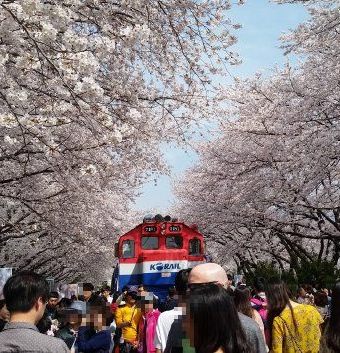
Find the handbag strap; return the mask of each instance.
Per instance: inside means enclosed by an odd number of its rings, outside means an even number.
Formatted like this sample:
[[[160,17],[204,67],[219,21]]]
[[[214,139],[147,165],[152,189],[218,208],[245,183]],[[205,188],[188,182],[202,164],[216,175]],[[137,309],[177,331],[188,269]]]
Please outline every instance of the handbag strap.
[[[131,324],[133,319],[136,307],[137,306],[135,306],[132,313],[131,318],[129,322]]]
[[[293,335],[286,321],[280,316],[278,317],[282,320],[288,331],[290,336],[292,337],[294,342],[298,349],[300,353],[303,353],[298,343],[297,343],[295,335]]]
[[[130,319],[129,322],[131,324],[134,317],[135,309],[136,311],[136,305],[134,308]],[[135,328],[131,326],[131,328],[132,328],[137,332],[138,332],[138,328],[139,327]]]

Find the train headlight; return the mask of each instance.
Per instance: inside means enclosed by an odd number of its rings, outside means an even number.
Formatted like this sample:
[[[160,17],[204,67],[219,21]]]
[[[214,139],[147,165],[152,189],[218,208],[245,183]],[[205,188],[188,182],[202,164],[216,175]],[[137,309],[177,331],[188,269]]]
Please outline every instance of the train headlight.
[[[143,219],[143,223],[153,222],[153,216],[149,214],[147,215],[145,215]]]

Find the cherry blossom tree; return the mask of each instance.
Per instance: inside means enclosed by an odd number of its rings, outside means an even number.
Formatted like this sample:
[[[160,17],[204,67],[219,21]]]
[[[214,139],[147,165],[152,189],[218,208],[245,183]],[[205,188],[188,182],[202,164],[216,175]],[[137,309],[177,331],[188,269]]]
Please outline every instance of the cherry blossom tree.
[[[243,266],[250,266],[261,260],[273,261],[283,268],[297,266],[301,261],[328,260],[336,264],[340,256],[339,151],[339,103],[340,99],[339,78],[340,23],[339,8],[335,1],[325,7],[310,8],[311,19],[283,38],[284,50],[303,56],[303,63],[295,69],[289,65],[277,71],[269,78],[258,76],[244,80],[236,79],[233,87],[225,89],[225,97],[230,103],[229,113],[221,127],[222,133],[212,142],[198,146],[201,157],[199,164],[190,170],[185,178],[177,188],[179,212],[192,221],[203,225],[203,230],[209,241],[219,244],[218,254],[224,253],[225,258]]]
[[[0,186],[0,235],[0,265],[24,269],[33,269],[62,281],[73,281],[90,277],[98,280],[103,277],[104,267],[110,267],[113,260],[114,229],[120,228],[130,217],[130,206],[138,192],[138,187],[154,173],[166,171],[159,148],[160,141],[181,141],[188,138],[187,132],[189,127],[208,117],[214,119],[219,113],[220,98],[216,93],[214,78],[226,72],[227,65],[239,63],[237,55],[228,49],[237,40],[233,32],[239,27],[231,23],[226,14],[231,5],[229,1],[197,1],[91,0],[64,0],[60,1],[32,0],[1,0],[0,5]]]

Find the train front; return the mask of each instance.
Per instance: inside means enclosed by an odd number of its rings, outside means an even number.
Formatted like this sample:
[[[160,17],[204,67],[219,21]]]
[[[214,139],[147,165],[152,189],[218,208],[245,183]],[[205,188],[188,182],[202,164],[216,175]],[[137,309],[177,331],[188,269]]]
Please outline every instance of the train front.
[[[119,259],[118,266],[116,269],[116,289],[121,290],[124,285],[136,285],[143,284],[148,290],[153,292],[162,299],[166,297],[168,288],[174,285],[176,275],[179,270],[189,268],[201,263],[205,262],[203,236],[198,231],[196,226],[189,227],[183,223],[169,217],[164,218],[155,216],[155,218],[145,218],[142,224],[120,237],[119,242],[117,243],[115,252]]]

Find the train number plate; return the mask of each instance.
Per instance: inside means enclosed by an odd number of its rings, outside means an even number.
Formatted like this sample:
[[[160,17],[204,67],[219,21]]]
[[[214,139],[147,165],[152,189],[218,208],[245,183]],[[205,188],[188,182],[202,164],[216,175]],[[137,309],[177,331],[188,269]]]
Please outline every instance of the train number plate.
[[[157,227],[155,226],[146,226],[145,228],[144,226],[144,231],[147,233],[153,233],[157,231]]]
[[[163,272],[162,274],[161,272],[161,277],[171,277],[171,273],[169,272]]]

